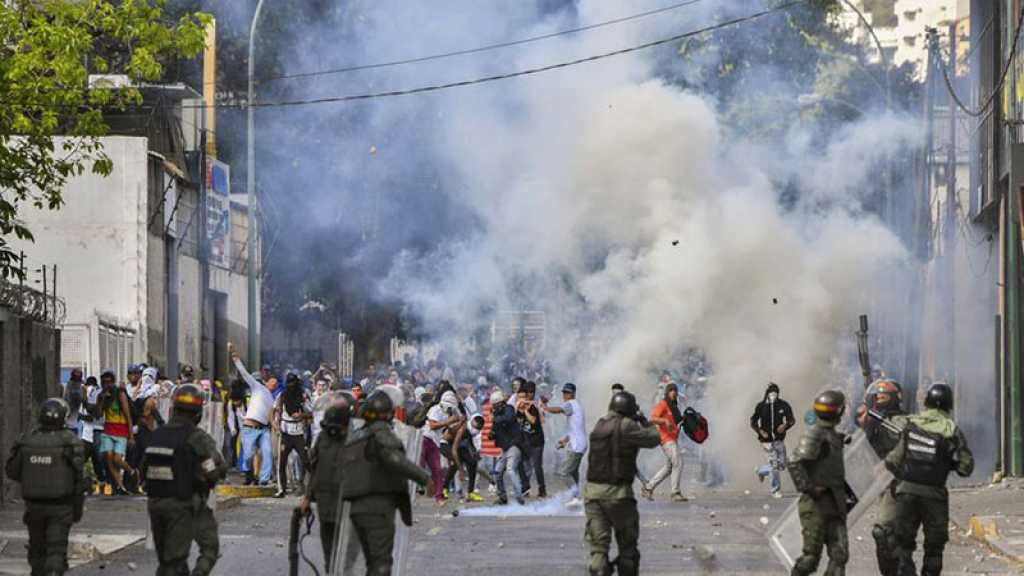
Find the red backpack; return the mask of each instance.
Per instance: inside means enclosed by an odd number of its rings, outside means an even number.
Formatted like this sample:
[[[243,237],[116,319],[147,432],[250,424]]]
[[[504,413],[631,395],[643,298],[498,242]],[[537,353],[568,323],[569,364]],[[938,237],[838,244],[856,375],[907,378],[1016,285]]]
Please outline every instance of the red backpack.
[[[684,411],[681,427],[684,432],[690,439],[701,445],[709,436],[709,428],[708,423],[705,417],[691,407],[687,407]]]

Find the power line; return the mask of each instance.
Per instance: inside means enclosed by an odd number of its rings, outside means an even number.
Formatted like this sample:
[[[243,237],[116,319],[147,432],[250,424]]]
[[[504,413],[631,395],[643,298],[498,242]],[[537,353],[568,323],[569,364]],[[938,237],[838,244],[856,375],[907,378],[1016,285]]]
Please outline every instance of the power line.
[[[300,106],[304,105],[356,101],[425,93],[510,79],[574,66],[655,47],[753,20],[806,3],[809,0],[794,0],[774,7],[693,30],[638,45],[577,59],[529,69],[466,80],[399,90],[299,100],[290,100],[234,104],[216,104],[216,108],[242,108],[249,106],[260,108]],[[198,106],[184,106],[181,108],[200,107],[208,107],[205,105]]]
[[[411,64],[483,52],[521,45],[605,27],[672,11],[701,2],[703,0],[687,0],[682,2],[664,7],[592,24],[512,41],[491,44],[469,49],[464,49],[418,57],[376,63],[356,65],[334,69],[279,75],[257,80],[261,83],[279,80],[337,74]]]
[[[1021,34],[1021,28],[1024,23],[1024,5],[1022,5],[1018,19],[1013,42],[1010,50],[1010,54],[1005,63],[999,80],[981,107],[976,110],[970,108],[963,102],[952,84],[948,68],[938,48],[936,33],[932,29],[932,37],[930,41],[930,51],[938,62],[943,76],[946,88],[955,103],[965,114],[977,118],[985,116],[989,107],[993,105],[996,98],[1002,90],[1003,85],[1008,76],[1009,71],[1017,55],[1018,44]]]

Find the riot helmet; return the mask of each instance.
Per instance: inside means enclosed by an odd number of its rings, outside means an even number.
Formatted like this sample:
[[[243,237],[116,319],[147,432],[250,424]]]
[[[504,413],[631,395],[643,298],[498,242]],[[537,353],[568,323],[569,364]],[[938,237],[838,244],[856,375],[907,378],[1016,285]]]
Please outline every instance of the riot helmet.
[[[42,403],[38,419],[40,426],[46,430],[58,430],[64,427],[69,410],[68,404],[62,398],[49,398]]]
[[[368,422],[381,421],[389,422],[393,417],[393,404],[389,396],[383,392],[373,392],[363,405],[362,418]]]
[[[638,406],[634,395],[628,392],[623,391],[615,394],[612,398],[609,406],[609,410],[617,413],[623,416],[630,417],[635,416],[638,410]]]
[[[172,399],[173,410],[189,416],[192,420],[197,422],[201,419],[204,400],[203,394],[199,387],[190,383],[180,385],[176,388],[173,394]]]
[[[345,432],[349,425],[351,413],[349,403],[343,399],[339,399],[330,407],[325,412],[321,421],[321,426],[326,433],[332,437],[336,437]]]
[[[947,412],[951,412],[953,408],[953,392],[950,386],[944,383],[940,382],[932,385],[927,392],[924,401],[925,408],[937,409]]]
[[[845,396],[841,391],[835,390],[828,390],[818,395],[815,400],[814,405],[814,411],[818,418],[825,421],[832,422],[838,422],[841,418],[845,410]]]

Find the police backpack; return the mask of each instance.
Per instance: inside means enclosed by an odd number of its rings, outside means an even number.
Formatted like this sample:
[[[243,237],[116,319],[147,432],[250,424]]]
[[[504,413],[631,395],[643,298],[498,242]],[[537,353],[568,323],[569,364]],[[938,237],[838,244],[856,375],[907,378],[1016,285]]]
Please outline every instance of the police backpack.
[[[698,444],[703,444],[709,435],[709,427],[706,418],[697,411],[691,407],[687,407],[684,411],[682,419],[681,427],[685,435]]]
[[[905,451],[903,464],[899,474],[899,479],[915,483],[937,487],[945,486],[948,474],[953,468],[954,442],[939,433],[928,432],[911,422],[906,427],[903,434],[903,439]]]

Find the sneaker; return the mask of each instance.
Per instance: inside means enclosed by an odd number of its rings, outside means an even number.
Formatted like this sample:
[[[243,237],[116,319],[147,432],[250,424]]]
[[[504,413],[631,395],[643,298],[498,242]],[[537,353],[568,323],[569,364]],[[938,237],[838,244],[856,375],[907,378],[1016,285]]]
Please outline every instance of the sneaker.
[[[525,506],[525,499],[522,497],[518,497],[517,499],[516,497],[516,502],[521,506]]]
[[[113,495],[113,489],[112,485],[108,483],[104,483],[101,491],[104,496],[109,496]]]
[[[450,498],[449,497],[449,492],[447,488],[444,488],[443,491],[443,497],[446,499]]]
[[[671,501],[679,503],[683,502],[687,502],[690,500],[680,492],[676,492],[671,495]]]
[[[473,502],[482,502],[484,499],[477,490],[469,493],[467,497],[468,501]]]
[[[522,493],[522,497],[525,498],[530,496],[531,489],[529,488],[525,488]]]
[[[774,491],[776,492],[772,492],[771,497],[777,499],[781,499],[783,496],[781,492],[782,491]]]
[[[496,485],[493,484],[488,487],[488,494],[493,496],[497,494],[497,490]]]
[[[759,467],[755,467],[754,471],[760,483],[763,483],[765,479],[765,475],[762,474]]]
[[[255,485],[257,483],[255,478],[252,476],[247,474],[245,478],[244,485],[247,486]]]
[[[508,504],[508,498],[504,496],[499,496],[495,501],[495,505],[503,506]]]
[[[578,497],[574,497],[565,504],[568,509],[576,509],[582,507],[583,503]]]
[[[115,486],[113,490],[113,494],[119,496],[125,495],[129,495],[130,493],[122,486]]]
[[[286,496],[286,492],[285,490],[279,489],[273,496],[273,498],[278,499],[284,498]]]
[[[538,495],[538,499],[544,499],[548,497],[548,495],[546,491],[546,488],[542,487],[539,490]]]

